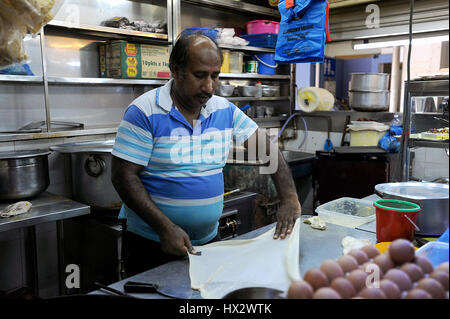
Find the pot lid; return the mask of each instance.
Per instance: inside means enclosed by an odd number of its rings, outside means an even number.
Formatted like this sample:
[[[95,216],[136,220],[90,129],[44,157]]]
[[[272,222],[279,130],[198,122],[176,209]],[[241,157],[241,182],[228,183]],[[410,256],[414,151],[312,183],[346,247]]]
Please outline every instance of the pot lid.
[[[449,199],[449,186],[444,184],[423,182],[402,182],[400,183],[389,183],[379,184],[374,187],[376,191],[382,194],[391,195],[400,197],[420,200],[427,199]]]
[[[108,140],[106,141],[80,142],[63,144],[62,144],[49,147],[51,150],[56,151],[62,153],[69,153],[92,152],[96,152],[109,153],[113,150],[114,140]]]
[[[32,150],[16,151],[0,152],[0,160],[12,159],[16,159],[27,158],[38,156],[45,156],[51,153],[48,149],[42,149],[38,150]]]

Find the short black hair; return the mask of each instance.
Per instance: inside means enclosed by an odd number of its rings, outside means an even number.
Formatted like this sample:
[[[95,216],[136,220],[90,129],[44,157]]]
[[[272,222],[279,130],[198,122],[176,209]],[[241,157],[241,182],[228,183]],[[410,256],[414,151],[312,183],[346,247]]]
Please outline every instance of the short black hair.
[[[199,31],[195,33],[186,35],[186,34],[181,33],[178,38],[174,46],[170,55],[169,62],[169,67],[171,72],[173,73],[179,70],[183,72],[187,66],[189,62],[189,56],[188,49],[191,42],[195,39],[200,36],[207,37]],[[221,64],[223,63],[222,51],[217,42],[212,39],[208,37],[215,45],[220,58]]]

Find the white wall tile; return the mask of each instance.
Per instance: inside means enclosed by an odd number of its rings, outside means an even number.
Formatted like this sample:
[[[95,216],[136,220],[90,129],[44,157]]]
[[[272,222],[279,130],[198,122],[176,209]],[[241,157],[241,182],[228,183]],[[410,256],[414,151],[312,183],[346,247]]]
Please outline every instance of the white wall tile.
[[[415,154],[414,161],[426,162],[426,154],[427,148],[415,148],[413,150]]]
[[[444,149],[434,148],[428,148],[425,156],[426,162],[433,163],[441,163],[446,162],[447,164],[449,159],[447,156]]]

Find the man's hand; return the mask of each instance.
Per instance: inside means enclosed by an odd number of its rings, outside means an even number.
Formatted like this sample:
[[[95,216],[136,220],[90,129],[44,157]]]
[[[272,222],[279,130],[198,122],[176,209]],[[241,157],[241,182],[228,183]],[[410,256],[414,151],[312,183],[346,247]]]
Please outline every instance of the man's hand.
[[[291,233],[295,223],[295,220],[301,216],[301,206],[296,198],[292,198],[281,203],[280,207],[277,213],[277,222],[275,231],[273,239],[285,239],[286,235]]]
[[[190,241],[189,237],[185,231],[181,228],[175,224],[171,224],[171,225],[167,227],[159,234],[160,240],[161,250],[165,253],[170,255],[181,256],[186,256],[187,252],[194,253],[194,250]]]

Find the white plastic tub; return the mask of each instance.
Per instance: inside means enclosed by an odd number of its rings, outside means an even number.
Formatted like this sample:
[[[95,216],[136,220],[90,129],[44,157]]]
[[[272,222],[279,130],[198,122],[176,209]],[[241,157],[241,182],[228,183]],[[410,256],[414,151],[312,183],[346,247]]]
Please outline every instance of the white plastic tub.
[[[352,124],[348,126],[350,130],[350,146],[377,146],[379,141],[385,134],[389,130],[389,126],[385,125],[381,123],[369,121],[365,122],[361,121],[352,121]]]
[[[366,200],[344,197],[324,204],[316,208],[319,217],[324,221],[328,223],[354,228],[375,220],[376,217],[375,212],[375,208],[372,202]]]

